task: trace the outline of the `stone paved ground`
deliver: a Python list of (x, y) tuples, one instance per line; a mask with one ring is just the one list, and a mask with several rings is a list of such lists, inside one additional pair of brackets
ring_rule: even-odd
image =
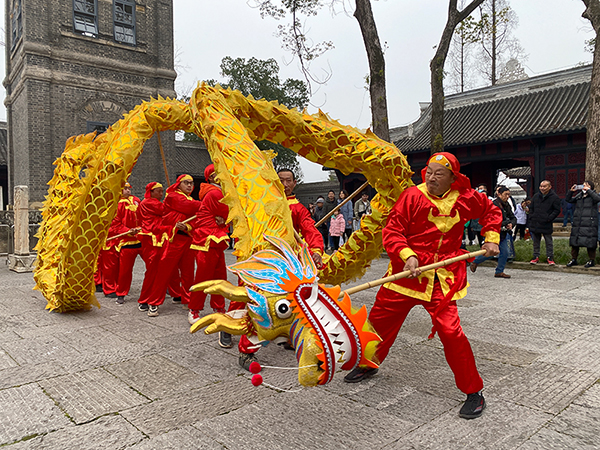
[[(263, 370), (264, 382), (287, 390), (282, 392), (266, 386), (252, 387), (249, 374), (237, 367), (237, 349), (221, 350), (214, 336), (189, 334), (185, 311), (167, 301), (157, 318), (150, 318), (136, 309), (143, 267), (136, 265), (133, 290), (123, 307), (101, 296), (102, 308), (83, 313), (57, 314), (44, 311), (45, 301), (33, 288), (32, 274), (15, 274), (0, 266), (0, 444), (11, 450), (24, 449), (310, 449), (600, 449), (600, 277), (562, 272), (511, 270), (512, 280), (494, 279), (492, 267), (481, 267), (470, 278), (469, 296), (459, 303), (463, 326), (472, 343), (486, 387), (487, 410), (481, 419), (466, 422), (457, 416), (464, 396), (455, 386), (438, 339), (427, 341), (431, 323), (424, 309), (413, 309), (379, 375), (357, 386), (343, 383), (341, 373), (326, 387), (300, 388), (294, 371)], [(272, 346), (258, 352), (262, 364), (290, 367), (296, 366), (292, 352)], [(376, 261), (363, 282), (383, 275), (387, 260)], [(354, 295), (353, 303), (372, 306), (374, 290)]]

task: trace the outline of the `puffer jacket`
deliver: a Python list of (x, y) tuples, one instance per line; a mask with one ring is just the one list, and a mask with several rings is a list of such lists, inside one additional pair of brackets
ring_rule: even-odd
[(596, 248), (598, 237), (598, 204), (600, 201), (600, 196), (592, 190), (588, 190), (586, 196), (582, 191), (573, 196), (573, 190), (567, 193), (566, 201), (574, 204), (574, 208), (572, 226), (569, 244), (573, 247), (577, 247)]
[(540, 191), (533, 196), (529, 209), (528, 222), (528, 228), (533, 232), (547, 234), (552, 234), (553, 230), (553, 222), (561, 212), (561, 201), (557, 194), (552, 189), (543, 197)]

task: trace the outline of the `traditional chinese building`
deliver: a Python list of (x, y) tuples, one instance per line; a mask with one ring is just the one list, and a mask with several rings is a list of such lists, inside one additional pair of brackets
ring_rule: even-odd
[[(583, 66), (534, 77), (528, 79), (447, 96), (445, 100), (444, 135), (445, 149), (458, 156), (464, 173), (470, 177), (472, 184), (485, 183), (492, 188), (500, 170), (522, 168), (518, 173), (527, 174), (525, 188), (529, 195), (535, 193), (540, 182), (545, 179), (550, 180), (556, 192), (563, 198), (570, 186), (583, 181), (585, 172), (586, 124), (591, 75), (591, 66)], [(397, 147), (405, 153), (412, 168), (415, 172), (415, 182), (420, 181), (420, 171), (430, 155), (430, 133), (431, 105), (424, 105), (421, 115), (417, 121), (407, 126), (390, 130), (391, 138)]]

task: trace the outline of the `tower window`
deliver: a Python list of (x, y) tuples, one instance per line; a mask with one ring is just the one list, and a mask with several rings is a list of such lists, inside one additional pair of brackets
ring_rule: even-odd
[(84, 35), (92, 37), (98, 37), (97, 4), (97, 0), (73, 0), (73, 6), (74, 28), (75, 31)]
[(20, 39), (22, 35), (22, 11), (21, 0), (14, 0), (13, 5), (11, 17), (11, 51), (15, 47), (17, 43)]
[(116, 41), (132, 45), (136, 45), (135, 14), (135, 4), (134, 0), (114, 0), (113, 15), (114, 13), (114, 37)]

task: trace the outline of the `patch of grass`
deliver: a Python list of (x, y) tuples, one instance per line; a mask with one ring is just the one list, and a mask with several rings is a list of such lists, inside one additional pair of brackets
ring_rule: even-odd
[[(561, 238), (553, 237), (554, 255), (554, 260), (556, 264), (566, 265), (571, 259), (571, 249), (568, 238)], [(533, 242), (531, 239), (526, 241), (518, 240), (514, 243), (515, 251), (514, 261), (525, 262), (529, 262), (533, 256)], [(581, 248), (579, 253), (578, 262), (582, 266), (588, 259), (587, 251), (585, 248)], [(540, 251), (540, 260), (545, 263), (546, 260), (546, 248), (545, 241), (542, 239)], [(469, 251), (475, 251), (480, 248), (476, 245), (467, 247)], [(596, 264), (600, 264), (600, 255), (597, 254), (596, 260)]]

